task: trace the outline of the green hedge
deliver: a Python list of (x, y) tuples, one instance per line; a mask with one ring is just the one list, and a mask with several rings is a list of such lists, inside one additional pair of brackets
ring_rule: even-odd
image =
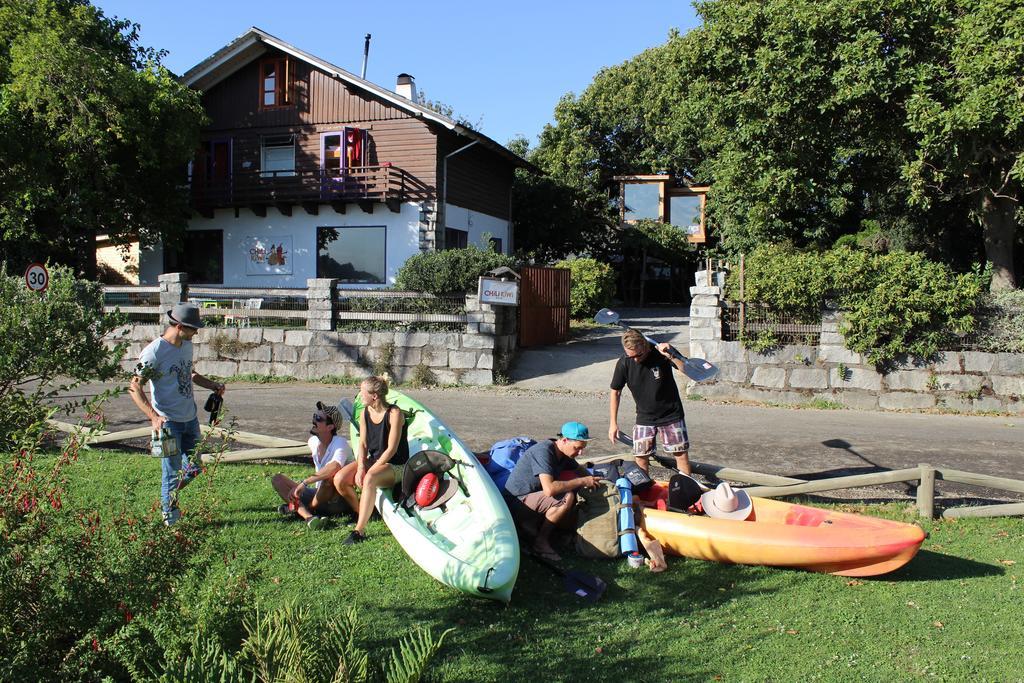
[[(958, 335), (974, 330), (974, 312), (982, 289), (979, 277), (973, 274), (956, 274), (946, 265), (929, 260), (920, 253), (900, 252), (877, 254), (840, 247), (824, 252), (802, 252), (783, 245), (765, 245), (754, 250), (746, 260), (745, 293), (747, 301), (764, 303), (773, 309), (802, 319), (817, 318), (827, 302), (844, 312), (842, 330), (847, 348), (865, 355), (881, 369), (887, 369), (909, 357), (931, 360)], [(730, 278), (727, 295), (738, 300), (738, 278)]]
[(578, 258), (560, 261), (554, 265), (559, 268), (566, 268), (570, 270), (570, 316), (574, 319), (583, 319), (592, 317), (595, 313), (610, 302), (615, 292), (616, 275), (610, 266), (590, 258)]
[(463, 249), (458, 249), (421, 253), (410, 258), (400, 268), (396, 276), (396, 289), (427, 292), (437, 295), (453, 293), (476, 292), (479, 277), (489, 271), (502, 266), (515, 268), (517, 262), (512, 257), (492, 251), (472, 246)]

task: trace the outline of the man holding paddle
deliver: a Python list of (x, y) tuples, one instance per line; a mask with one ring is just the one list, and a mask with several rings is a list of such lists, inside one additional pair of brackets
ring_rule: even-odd
[(614, 445), (618, 435), (618, 410), (623, 387), (628, 386), (636, 404), (637, 414), (632, 434), (634, 457), (638, 466), (648, 472), (650, 457), (656, 453), (657, 440), (660, 439), (665, 452), (675, 457), (677, 469), (688, 476), (691, 472), (688, 456), (689, 445), (683, 407), (672, 370), (685, 371), (685, 358), (676, 353), (668, 343), (651, 344), (638, 330), (628, 329), (621, 335), (624, 354), (617, 362), (611, 382), (609, 439)]

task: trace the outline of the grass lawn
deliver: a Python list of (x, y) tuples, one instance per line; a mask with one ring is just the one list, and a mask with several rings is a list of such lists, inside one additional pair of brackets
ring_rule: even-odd
[[(211, 476), (198, 479), (182, 496), (183, 532), (200, 523), (186, 514), (204, 497), (211, 503), (213, 520), (205, 556), (213, 558), (207, 581), (227, 583), (244, 573), (266, 608), (294, 601), (328, 615), (356, 605), (365, 624), (373, 626), (372, 644), (389, 646), (418, 623), (439, 631), (454, 627), (434, 665), (432, 679), (451, 681), (618, 681), (751, 680), (899, 681), (915, 679), (1021, 681), (1024, 669), (1021, 573), (1024, 568), (1024, 519), (926, 521), (929, 536), (918, 556), (903, 570), (874, 580), (669, 558), (670, 571), (655, 575), (620, 562), (568, 561), (571, 565), (600, 575), (611, 584), (602, 602), (590, 606), (563, 592), (556, 577), (525, 559), (510, 607), (465, 597), (436, 583), (410, 561), (379, 521), (369, 526), (370, 542), (343, 548), (344, 525), (318, 533), (278, 516), (269, 477), (278, 470), (297, 478), (309, 468), (224, 464)], [(71, 469), (70, 505), (107, 511), (123, 502), (140, 513), (151, 508), (159, 493), (159, 462), (136, 454), (90, 450)], [(915, 522), (913, 513), (902, 506), (873, 506), (863, 512)]]

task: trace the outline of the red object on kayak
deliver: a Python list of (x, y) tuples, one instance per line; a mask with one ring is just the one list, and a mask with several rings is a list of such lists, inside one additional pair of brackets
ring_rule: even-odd
[(425, 507), (431, 504), (437, 497), (439, 489), (440, 483), (436, 474), (429, 472), (421, 478), (416, 487), (415, 492), (415, 502), (421, 507)]

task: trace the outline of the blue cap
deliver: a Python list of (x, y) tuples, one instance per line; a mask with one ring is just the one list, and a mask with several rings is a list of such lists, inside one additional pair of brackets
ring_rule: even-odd
[(561, 427), (560, 434), (564, 438), (577, 441), (590, 441), (589, 431), (587, 426), (579, 422), (572, 421), (566, 423)]

